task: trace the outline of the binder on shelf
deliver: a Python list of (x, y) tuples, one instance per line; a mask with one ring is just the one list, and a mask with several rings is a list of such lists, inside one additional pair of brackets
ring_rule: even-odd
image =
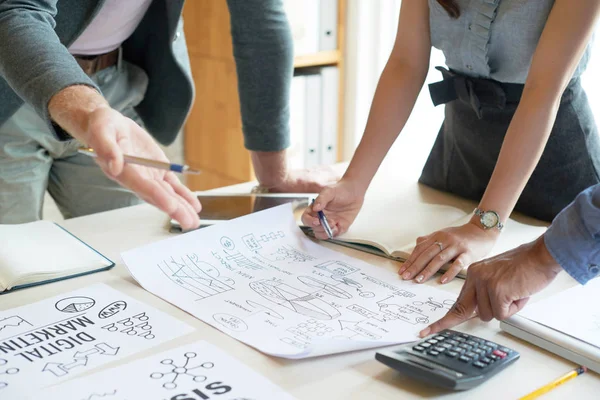
[(320, 73), (313, 73), (305, 76), (306, 81), (305, 114), (305, 152), (304, 163), (305, 169), (319, 165), (321, 160), (320, 149), (321, 151), (320, 141), (322, 122), (322, 77)]
[(301, 169), (305, 167), (305, 136), (306, 128), (305, 124), (306, 118), (306, 76), (300, 75), (295, 75), (292, 80), (290, 95), (290, 146), (287, 150), (288, 169)]
[(313, 54), (319, 52), (319, 31), (320, 9), (319, 0), (284, 0), (284, 6), (290, 26), (294, 43), (294, 52), (295, 56)]
[(337, 67), (325, 67), (321, 69), (322, 85), (321, 97), (322, 101), (321, 114), (320, 150), (319, 154), (320, 158), (320, 164), (326, 165), (330, 165), (337, 162), (338, 129), (338, 99), (339, 75)]
[(319, 24), (319, 51), (329, 51), (337, 49), (337, 35), (338, 13), (338, 0), (320, 0), (319, 3), (320, 7)]

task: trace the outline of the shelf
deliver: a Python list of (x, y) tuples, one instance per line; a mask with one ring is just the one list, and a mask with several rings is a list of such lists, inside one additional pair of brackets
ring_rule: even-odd
[(294, 60), (294, 68), (302, 68), (320, 66), (333, 65), (337, 64), (340, 60), (340, 50), (332, 50), (330, 51), (324, 51), (313, 54), (311, 54), (296, 56)]

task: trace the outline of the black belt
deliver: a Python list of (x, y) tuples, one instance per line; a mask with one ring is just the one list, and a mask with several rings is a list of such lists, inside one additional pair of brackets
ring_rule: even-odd
[(442, 67), (435, 67), (442, 73), (444, 80), (429, 85), (430, 95), (435, 106), (457, 100), (464, 102), (472, 107), (479, 119), (483, 118), (482, 107), (495, 107), (500, 109), (504, 109), (507, 103), (519, 103), (523, 91), (524, 85), (522, 84), (502, 83), (495, 80), (469, 77), (446, 69)]

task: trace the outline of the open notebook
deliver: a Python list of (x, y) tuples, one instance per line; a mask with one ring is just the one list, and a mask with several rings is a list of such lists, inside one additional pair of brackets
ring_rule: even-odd
[[(399, 260), (406, 260), (414, 248), (418, 237), (430, 234), (438, 230), (452, 226), (457, 226), (467, 223), (472, 215), (463, 209), (447, 205), (427, 203), (419, 199), (412, 189), (392, 195), (376, 196), (368, 193), (363, 206), (357, 218), (347, 232), (331, 240), (332, 242), (372, 253)], [(546, 227), (529, 225), (509, 219), (493, 250), (488, 256), (494, 256), (537, 238), (545, 232)], [(460, 273), (461, 277), (467, 274), (465, 270)], [(426, 188), (427, 192), (434, 190)], [(437, 196), (444, 195), (438, 192)]]
[(80, 240), (61, 227), (49, 221), (38, 221), (30, 223), (13, 225), (0, 225), (0, 294), (8, 291), (55, 281), (108, 269), (114, 266), (114, 263)]

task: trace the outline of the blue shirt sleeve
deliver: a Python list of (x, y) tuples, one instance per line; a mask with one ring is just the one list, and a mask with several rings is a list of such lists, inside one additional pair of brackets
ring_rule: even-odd
[(576, 199), (557, 216), (544, 236), (546, 246), (551, 255), (562, 267), (568, 273), (582, 285), (600, 274), (600, 183), (579, 194)]

